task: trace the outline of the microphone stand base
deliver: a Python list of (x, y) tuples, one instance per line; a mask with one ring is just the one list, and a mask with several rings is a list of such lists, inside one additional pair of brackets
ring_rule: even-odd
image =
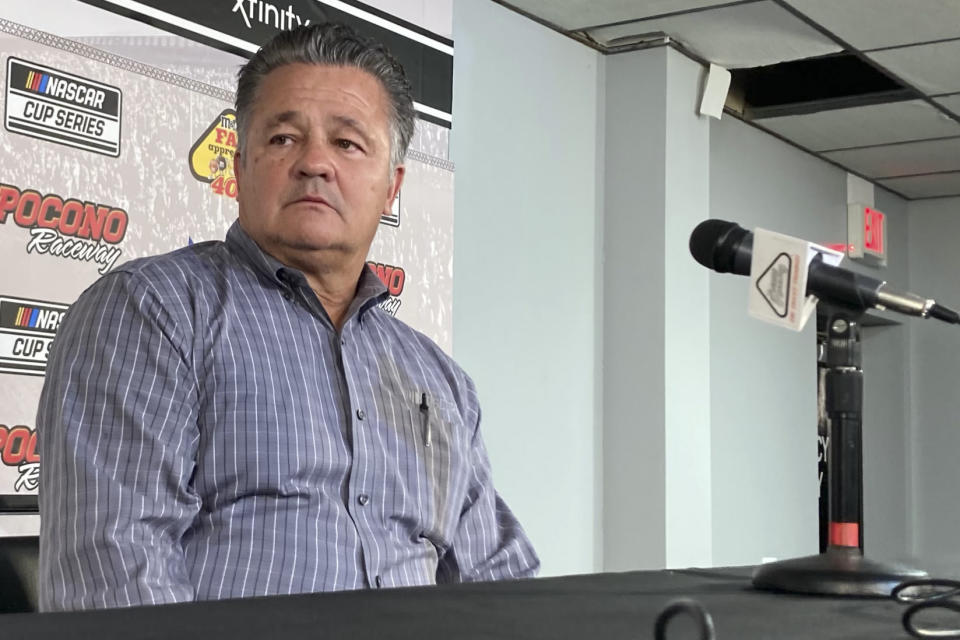
[(831, 546), (822, 554), (784, 560), (761, 565), (754, 572), (752, 582), (757, 589), (796, 593), (858, 596), (889, 597), (893, 588), (903, 581), (929, 577), (926, 572), (895, 563), (882, 563), (866, 559), (858, 547), (845, 547)]

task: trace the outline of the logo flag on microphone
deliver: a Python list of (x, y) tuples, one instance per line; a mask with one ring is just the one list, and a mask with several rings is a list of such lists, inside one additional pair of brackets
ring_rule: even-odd
[(786, 318), (790, 310), (789, 305), (791, 295), (791, 277), (794, 273), (792, 268), (794, 261), (788, 253), (780, 253), (774, 260), (763, 272), (757, 280), (756, 286), (763, 298), (778, 317)]
[(843, 259), (843, 253), (799, 239), (758, 228), (754, 232), (750, 277), (752, 284), (749, 290), (748, 313), (755, 318), (800, 332), (812, 314), (817, 302), (815, 296), (806, 296), (808, 269), (809, 264), (818, 254), (822, 254), (824, 262), (836, 266)]

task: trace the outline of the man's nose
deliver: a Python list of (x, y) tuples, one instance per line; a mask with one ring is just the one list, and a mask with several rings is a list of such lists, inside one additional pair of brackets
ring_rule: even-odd
[(334, 176), (333, 151), (328, 143), (322, 140), (306, 141), (295, 166), (297, 173), (304, 177), (322, 177), (330, 180)]

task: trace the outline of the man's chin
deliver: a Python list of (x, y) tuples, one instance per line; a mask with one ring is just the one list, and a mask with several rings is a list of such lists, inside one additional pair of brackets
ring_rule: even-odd
[(337, 239), (311, 234), (302, 234), (284, 233), (271, 238), (271, 245), (284, 252), (294, 252), (300, 254), (350, 252), (349, 246)]

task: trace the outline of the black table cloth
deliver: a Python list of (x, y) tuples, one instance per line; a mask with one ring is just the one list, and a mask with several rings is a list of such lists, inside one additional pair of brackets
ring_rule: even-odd
[[(435, 638), (628, 639), (653, 638), (654, 620), (667, 603), (681, 596), (698, 600), (713, 617), (718, 640), (819, 638), (868, 639), (909, 638), (899, 622), (904, 606), (887, 599), (821, 597), (762, 592), (751, 589), (747, 568), (597, 574), (510, 582), (283, 596), (72, 613), (40, 614), (10, 614), (0, 616), (0, 638), (32, 638), (160, 639), (177, 638), (259, 640), (297, 638), (331, 638), (357, 640), (380, 638), (431, 640)], [(675, 619), (668, 627), (667, 640), (696, 637), (692, 624)]]

